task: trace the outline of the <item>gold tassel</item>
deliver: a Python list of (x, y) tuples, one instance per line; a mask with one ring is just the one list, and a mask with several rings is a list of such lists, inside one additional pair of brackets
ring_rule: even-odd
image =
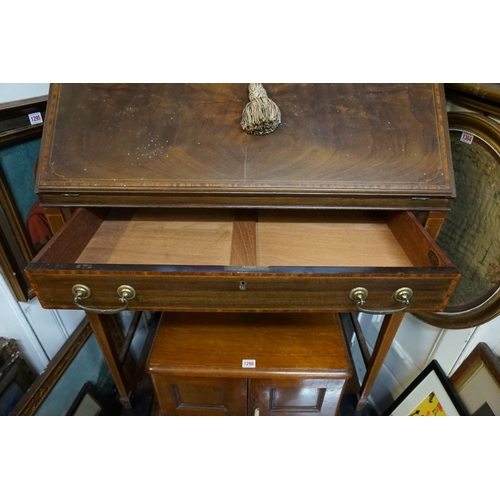
[(281, 124), (281, 113), (279, 108), (272, 100), (268, 98), (267, 93), (262, 84), (258, 83), (251, 83), (249, 86), (249, 97), (250, 101), (246, 106), (242, 115), (241, 126), (248, 134), (257, 135), (263, 135), (271, 133)]

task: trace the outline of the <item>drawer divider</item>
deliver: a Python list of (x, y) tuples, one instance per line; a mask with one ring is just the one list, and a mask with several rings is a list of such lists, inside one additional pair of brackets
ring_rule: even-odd
[(257, 253), (256, 232), (257, 210), (237, 210), (234, 217), (233, 230), (230, 264), (232, 266), (257, 266)]

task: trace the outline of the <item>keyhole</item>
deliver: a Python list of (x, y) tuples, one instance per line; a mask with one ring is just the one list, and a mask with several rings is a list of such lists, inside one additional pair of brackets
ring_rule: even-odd
[(240, 281), (239, 285), (239, 289), (243, 291), (246, 290), (246, 282), (244, 281)]

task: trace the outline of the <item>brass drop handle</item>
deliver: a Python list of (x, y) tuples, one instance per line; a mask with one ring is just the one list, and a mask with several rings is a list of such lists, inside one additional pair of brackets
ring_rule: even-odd
[(72, 291), (74, 295), (74, 302), (76, 306), (85, 311), (100, 314), (114, 314), (126, 310), (129, 304), (129, 300), (135, 298), (136, 292), (134, 288), (128, 285), (122, 285), (118, 287), (117, 292), (119, 300), (124, 305), (120, 308), (106, 309), (93, 308), (81, 304), (81, 301), (90, 297), (91, 295), (91, 291), (89, 287), (81, 284), (77, 284), (72, 287)]
[(260, 411), (258, 407), (256, 407), (254, 412), (254, 416), (260, 416)]
[(400, 288), (394, 293), (393, 298), (398, 302), (405, 305), (401, 308), (386, 310), (379, 310), (367, 309), (364, 307), (368, 294), (368, 290), (363, 287), (356, 287), (350, 291), (349, 298), (356, 303), (356, 307), (358, 311), (370, 314), (392, 314), (405, 311), (409, 307), (411, 298), (413, 297), (413, 290), (408, 287), (404, 287)]

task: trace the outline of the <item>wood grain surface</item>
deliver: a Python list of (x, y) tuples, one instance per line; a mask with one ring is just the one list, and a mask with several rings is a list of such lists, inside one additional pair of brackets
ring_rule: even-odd
[[(148, 363), (149, 370), (159, 372), (180, 375), (226, 377), (260, 378), (264, 376), (285, 377), (348, 378), (352, 371), (346, 352), (346, 347), (338, 315), (326, 314), (202, 314), (164, 313)], [(242, 368), (242, 359), (256, 359), (256, 367), (251, 369)]]
[[(388, 267), (412, 267), (411, 262), (387, 223), (388, 214), (354, 214), (331, 212), (238, 211), (236, 219), (232, 210), (172, 210), (150, 209), (122, 210), (114, 209), (102, 223), (76, 260), (80, 264), (196, 265), (249, 266), (285, 266)], [(410, 239), (405, 235), (398, 235), (401, 242)]]
[(51, 193), (93, 194), (103, 202), (103, 193), (124, 196), (134, 195), (185, 194), (183, 200), (187, 205), (202, 194), (209, 198), (215, 195), (229, 194), (237, 198), (250, 194), (277, 197), (291, 193), (324, 195), (347, 194), (363, 197), (374, 195), (423, 195), (433, 197), (449, 197), (454, 194), (442, 87), (434, 84), (266, 84), (267, 93), (282, 109), (282, 125), (273, 133), (266, 136), (249, 136), (242, 131), (239, 123), (247, 98), (247, 84), (64, 84), (51, 86), (37, 191), (41, 197)]

